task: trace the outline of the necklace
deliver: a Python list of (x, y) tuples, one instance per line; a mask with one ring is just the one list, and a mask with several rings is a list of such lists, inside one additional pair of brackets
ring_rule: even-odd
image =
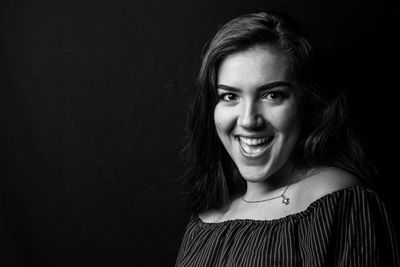
[(245, 199), (244, 196), (241, 197), (243, 201), (245, 201), (247, 203), (255, 203), (264, 202), (280, 198), (282, 198), (282, 204), (288, 205), (290, 202), (289, 203), (290, 198), (286, 197), (285, 194), (287, 190), (290, 185), (288, 185), (284, 190), (282, 194), (278, 196), (273, 197), (261, 200), (251, 201)]

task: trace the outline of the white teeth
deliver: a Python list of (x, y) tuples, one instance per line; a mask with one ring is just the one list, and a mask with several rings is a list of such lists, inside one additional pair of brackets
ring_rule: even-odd
[(271, 137), (255, 138), (244, 137), (240, 136), (239, 138), (241, 142), (245, 143), (247, 145), (256, 146), (254, 145), (259, 145), (265, 143), (268, 139), (269, 141)]
[(238, 139), (239, 139), (239, 143), (246, 156), (249, 156), (254, 157), (262, 155), (269, 147), (270, 143), (272, 142), (273, 136), (258, 138), (254, 138), (239, 136)]

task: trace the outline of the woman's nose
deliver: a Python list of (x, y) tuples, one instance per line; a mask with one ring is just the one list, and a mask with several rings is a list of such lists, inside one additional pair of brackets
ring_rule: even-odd
[(249, 102), (244, 105), (241, 111), (241, 113), (238, 117), (238, 122), (237, 122), (239, 126), (248, 129), (253, 129), (258, 128), (263, 126), (264, 122), (263, 115), (259, 112), (259, 108), (257, 103)]

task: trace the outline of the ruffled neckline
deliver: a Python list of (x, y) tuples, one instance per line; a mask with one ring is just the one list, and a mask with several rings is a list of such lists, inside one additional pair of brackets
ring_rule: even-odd
[(359, 185), (355, 185), (350, 187), (345, 188), (332, 192), (321, 197), (310, 203), (308, 207), (304, 210), (296, 213), (290, 214), (280, 218), (268, 220), (248, 219), (237, 219), (227, 220), (219, 222), (204, 222), (201, 218), (197, 216), (193, 216), (192, 218), (198, 225), (205, 226), (221, 226), (235, 224), (251, 224), (255, 225), (259, 224), (263, 225), (268, 224), (280, 224), (284, 222), (291, 221), (295, 221), (303, 218), (308, 216), (314, 212), (321, 204), (329, 199), (337, 197), (339, 195), (349, 191), (366, 190), (364, 191), (372, 192), (371, 190), (363, 186)]

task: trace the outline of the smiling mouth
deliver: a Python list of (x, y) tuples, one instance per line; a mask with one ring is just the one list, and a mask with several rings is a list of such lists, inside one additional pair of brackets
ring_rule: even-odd
[(237, 139), (241, 148), (241, 151), (244, 156), (253, 158), (261, 156), (271, 145), (273, 140), (274, 136), (270, 136), (254, 138), (250, 137), (238, 136)]

